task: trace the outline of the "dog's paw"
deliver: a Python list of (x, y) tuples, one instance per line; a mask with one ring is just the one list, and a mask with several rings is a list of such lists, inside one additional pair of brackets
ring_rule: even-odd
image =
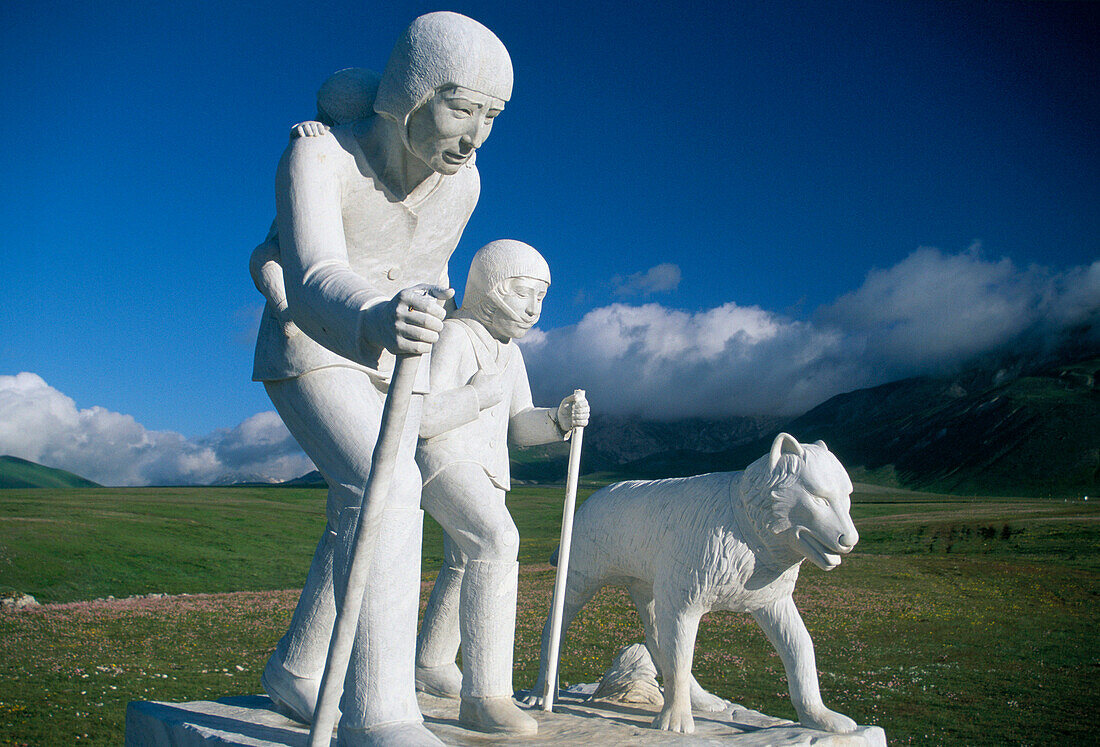
[(703, 689), (693, 678), (690, 694), (691, 706), (693, 710), (712, 713), (724, 711), (732, 705), (732, 703)]
[(694, 733), (695, 729), (693, 717), (690, 708), (675, 708), (666, 704), (652, 723), (653, 728), (687, 734)]
[(544, 705), (546, 692), (546, 687), (540, 676), (539, 681), (529, 690), (527, 694), (516, 699), (521, 703), (529, 707), (540, 708)]
[(540, 708), (544, 705), (544, 697), (536, 694), (533, 689), (530, 693), (518, 699), (520, 703), (529, 707)]
[(855, 731), (858, 727), (854, 720), (844, 715), (822, 707), (822, 708), (800, 715), (800, 723), (804, 726), (834, 733), (847, 733)]

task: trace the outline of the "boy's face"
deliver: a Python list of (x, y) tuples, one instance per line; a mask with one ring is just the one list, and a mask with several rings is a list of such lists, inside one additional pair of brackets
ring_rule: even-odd
[(448, 86), (440, 89), (426, 102), (412, 113), (408, 122), (408, 141), (411, 152), (436, 172), (445, 175), (455, 174), (488, 136), (495, 118), (503, 110), (504, 102), (493, 97), (457, 86)]
[(492, 294), (494, 302), (499, 308), (496, 312), (491, 314), (486, 326), (494, 337), (501, 340), (521, 338), (537, 323), (541, 313), (542, 304), (548, 288), (548, 283), (542, 280), (526, 277), (514, 277), (506, 280), (501, 284), (499, 293)]

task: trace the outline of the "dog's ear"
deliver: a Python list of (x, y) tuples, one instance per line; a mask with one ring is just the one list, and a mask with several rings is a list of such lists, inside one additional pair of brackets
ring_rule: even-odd
[(824, 449), (828, 450), (828, 448), (824, 441), (819, 439), (820, 440), (814, 441), (815, 445), (822, 447)]
[(795, 438), (786, 433), (780, 433), (775, 439), (771, 447), (769, 460), (770, 470), (774, 471), (781, 456), (785, 453), (794, 454), (800, 457), (804, 457), (805, 451)]

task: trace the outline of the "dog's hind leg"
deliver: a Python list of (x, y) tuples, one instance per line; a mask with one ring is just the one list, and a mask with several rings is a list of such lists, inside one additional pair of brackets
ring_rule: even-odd
[[(629, 593), (636, 607), (645, 632), (646, 646), (659, 673), (663, 678), (664, 666), (660, 649), (655, 621), (653, 593), (651, 583), (640, 580), (629, 586)], [(731, 703), (705, 690), (691, 674), (690, 677), (690, 697), (692, 709), (705, 712), (720, 712), (726, 710)]]
[(636, 607), (645, 635), (645, 643), (659, 675), (663, 676), (664, 666), (658, 639), (654, 611), (654, 600), (651, 581), (637, 580), (628, 587), (629, 594)]

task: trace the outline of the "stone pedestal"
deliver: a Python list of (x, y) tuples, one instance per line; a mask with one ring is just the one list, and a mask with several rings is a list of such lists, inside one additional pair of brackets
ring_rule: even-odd
[[(648, 727), (656, 712), (653, 708), (584, 701), (585, 696), (566, 692), (555, 704), (555, 712), (529, 711), (539, 722), (539, 735), (529, 738), (504, 737), (498, 738), (464, 729), (457, 722), (458, 701), (420, 694), (420, 704), (427, 727), (448, 745), (502, 745), (511, 744), (552, 745), (716, 745), (746, 747), (813, 745), (820, 747), (885, 747), (885, 736), (881, 727), (864, 727), (852, 734), (838, 735), (800, 727), (797, 723), (775, 718), (735, 705), (723, 713), (695, 714), (696, 733), (689, 736), (654, 730)], [(210, 747), (217, 745), (260, 747), (290, 746), (306, 747), (309, 729), (278, 714), (266, 696), (241, 696), (212, 701), (199, 701), (184, 703), (130, 702), (126, 718), (126, 747)]]

